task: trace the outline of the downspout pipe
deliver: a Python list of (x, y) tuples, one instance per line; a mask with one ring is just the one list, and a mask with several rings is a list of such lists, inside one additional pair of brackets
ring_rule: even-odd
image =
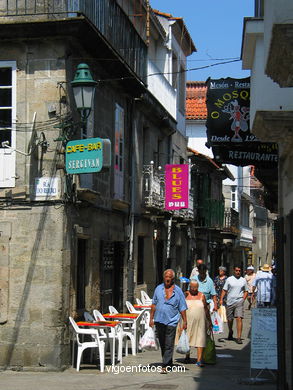
[(127, 275), (127, 298), (130, 302), (134, 302), (134, 290), (135, 286), (134, 275), (135, 268), (134, 249), (135, 227), (135, 207), (136, 196), (137, 174), (136, 170), (138, 165), (138, 159), (137, 155), (138, 151), (137, 136), (137, 122), (135, 106), (135, 100), (133, 99), (131, 107), (131, 122), (132, 120), (130, 139), (130, 153), (129, 158), (131, 159), (130, 170), (131, 183), (130, 192), (130, 201), (129, 224), (129, 250), (128, 254)]

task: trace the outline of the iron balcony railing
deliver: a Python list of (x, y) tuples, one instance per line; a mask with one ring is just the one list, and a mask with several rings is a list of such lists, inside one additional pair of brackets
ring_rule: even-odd
[(51, 20), (55, 19), (76, 17), (82, 15), (88, 18), (108, 41), (111, 45), (127, 63), (130, 68), (144, 81), (146, 81), (147, 63), (147, 46), (136, 30), (128, 17), (116, 2), (115, 0), (0, 0), (1, 7), (0, 10), (0, 17), (19, 18), (25, 19), (25, 21), (36, 20), (37, 15), (39, 18)]
[(148, 165), (144, 165), (143, 172), (143, 203), (144, 207), (158, 209), (163, 211), (165, 203), (164, 182), (164, 174), (160, 173), (161, 172), (155, 170), (153, 164)]
[(176, 210), (173, 212), (174, 217), (179, 217), (184, 219), (185, 220), (194, 220), (194, 200), (193, 193), (190, 191), (189, 195), (188, 208), (184, 209)]
[(220, 229), (223, 227), (224, 217), (224, 203), (222, 200), (210, 199), (205, 199), (200, 203), (196, 205), (196, 210), (195, 223), (197, 227), (215, 228)]
[(224, 222), (223, 231), (237, 235), (239, 235), (240, 231), (239, 226), (239, 213), (235, 210), (231, 208), (225, 208), (224, 215)]

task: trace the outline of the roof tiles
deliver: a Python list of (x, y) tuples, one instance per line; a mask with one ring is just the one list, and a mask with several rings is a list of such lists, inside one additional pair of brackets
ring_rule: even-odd
[(207, 118), (206, 96), (207, 92), (207, 87), (204, 81), (188, 81), (186, 84), (186, 119), (199, 120), (206, 120)]

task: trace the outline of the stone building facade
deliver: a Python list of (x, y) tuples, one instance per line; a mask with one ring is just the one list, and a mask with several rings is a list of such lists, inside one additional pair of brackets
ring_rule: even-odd
[[(167, 163), (187, 161), (185, 136), (182, 131), (178, 133), (176, 115), (172, 115), (147, 87), (147, 45), (117, 2), (103, 2), (106, 8), (99, 10), (101, 19), (81, 1), (77, 10), (74, 2), (39, 2), (31, 0), (22, 7), (17, 4), (8, 9), (4, 3), (0, 16), (0, 88), (2, 92), (0, 100), (0, 233), (1, 254), (0, 275), (0, 339), (1, 345), (0, 364), (2, 368), (27, 368), (45, 370), (62, 369), (71, 363), (70, 337), (68, 315), (81, 316), (84, 310), (92, 311), (95, 307), (107, 312), (109, 303), (122, 310), (126, 299), (133, 300), (142, 288), (151, 291), (160, 279), (162, 270), (167, 264), (167, 254), (178, 261), (181, 268), (185, 267), (188, 248), (187, 230), (179, 231), (176, 223), (168, 224), (169, 216), (162, 218), (164, 206), (160, 204), (159, 211), (146, 206), (143, 170), (152, 161), (156, 161), (156, 170)], [(111, 167), (95, 174), (68, 175), (64, 169), (66, 141), (74, 139), (83, 140), (84, 128), (75, 107), (71, 85), (77, 66), (80, 62), (88, 64), (94, 80), (98, 82), (91, 114), (87, 121), (86, 138), (98, 137), (111, 140)], [(116, 16), (117, 31), (111, 28), (113, 12)], [(153, 28), (159, 28), (158, 21), (153, 14)], [(172, 149), (178, 153), (172, 157)], [(186, 57), (191, 51), (185, 50)]]

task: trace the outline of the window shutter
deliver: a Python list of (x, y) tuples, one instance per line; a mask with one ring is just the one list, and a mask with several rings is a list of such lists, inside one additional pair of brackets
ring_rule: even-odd
[[(16, 61), (0, 61), (0, 188), (10, 188), (15, 187), (15, 168), (16, 160), (15, 153), (16, 143), (16, 133), (15, 129), (16, 117)], [(2, 145), (5, 141), (10, 148), (7, 148)]]

